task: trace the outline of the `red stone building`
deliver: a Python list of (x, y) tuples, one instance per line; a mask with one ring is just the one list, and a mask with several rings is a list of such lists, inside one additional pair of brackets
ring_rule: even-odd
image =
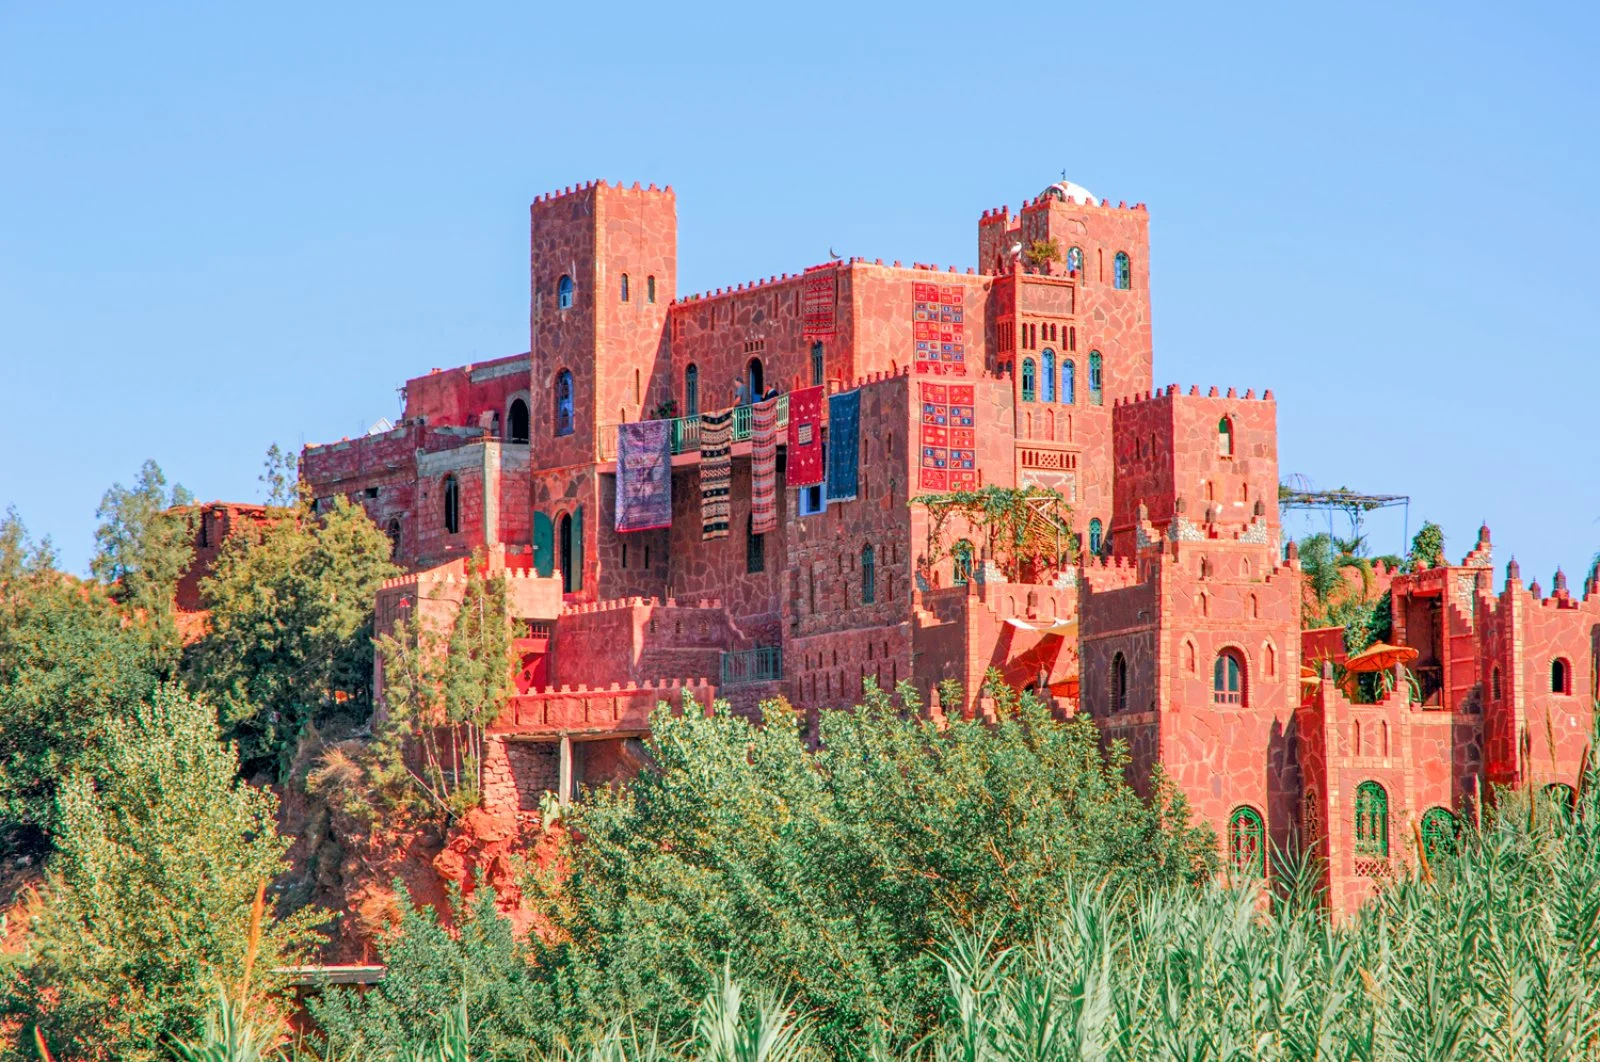
[[(1514, 570), (1498, 597), (1490, 582), (1487, 535), (1464, 563), (1394, 580), (1395, 639), (1418, 648), (1419, 699), (1399, 692), (1380, 704), (1353, 704), (1331, 681), (1302, 682), (1302, 658), (1338, 636), (1300, 630), (1301, 574), (1278, 524), (1275, 401), (1270, 393), (1153, 389), (1146, 209), (1110, 204), (1069, 183), (1052, 185), (1015, 215), (1002, 207), (979, 217), (978, 271), (848, 258), (695, 296), (677, 292), (675, 199), (671, 190), (599, 182), (540, 197), (531, 207), (530, 352), (408, 380), (403, 419), (392, 429), (304, 451), (301, 474), (321, 504), (342, 493), (366, 507), (412, 573), (379, 595), (380, 619), (404, 601), (446, 600), (473, 550), (513, 573), (522, 669), (490, 758), (491, 798), (531, 812), (540, 793), (625, 770), (655, 702), (723, 697), (742, 710), (780, 693), (803, 710), (854, 703), (867, 679), (964, 697), (942, 709), (972, 712), (985, 670), (1053, 687), (1062, 711), (1082, 711), (1130, 748), (1139, 785), (1159, 762), (1238, 862), (1261, 869), (1266, 846), (1320, 845), (1336, 905), (1346, 908), (1405, 857), (1413, 822), (1437, 833), (1494, 784), (1573, 784), (1590, 728), (1600, 597), (1524, 589)], [(1030, 485), (1060, 490), (1071, 512), (1054, 530), (1081, 545), (1077, 560), (1006, 572), (959, 522), (930, 544), (930, 514), (912, 498), (944, 490)], [(671, 517), (648, 531), (617, 531), (619, 425), (669, 420)], [(830, 485), (796, 485), (811, 400), (855, 391), (860, 402), (853, 498), (829, 500)], [(725, 537), (708, 537), (702, 517), (702, 427), (733, 410)], [(756, 400), (776, 391), (775, 520), (756, 534), (766, 477)], [(849, 439), (821, 401), (820, 443)]]

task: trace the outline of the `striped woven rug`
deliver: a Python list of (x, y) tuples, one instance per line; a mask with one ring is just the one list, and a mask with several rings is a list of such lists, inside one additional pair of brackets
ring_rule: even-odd
[(754, 404), (751, 415), (752, 471), (751, 534), (763, 534), (775, 531), (777, 527), (776, 494), (776, 457), (777, 449), (776, 430), (778, 415), (778, 400), (774, 398)]
[(703, 540), (729, 537), (730, 492), (732, 473), (731, 446), (733, 411), (726, 410), (718, 413), (701, 414), (700, 427), (700, 484)]

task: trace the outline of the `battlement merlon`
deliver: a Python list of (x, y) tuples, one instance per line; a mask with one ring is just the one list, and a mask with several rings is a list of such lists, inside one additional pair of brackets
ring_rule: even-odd
[(590, 197), (597, 193), (645, 196), (659, 196), (676, 198), (671, 184), (658, 188), (654, 182), (642, 187), (641, 182), (635, 181), (630, 187), (620, 180), (614, 183), (599, 179), (568, 186), (564, 189), (543, 193), (535, 197), (532, 206), (558, 202), (563, 200)]

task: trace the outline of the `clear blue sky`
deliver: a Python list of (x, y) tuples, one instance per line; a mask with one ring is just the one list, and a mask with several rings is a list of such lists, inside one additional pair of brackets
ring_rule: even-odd
[[(976, 214), (1036, 193), (1062, 171), (1102, 196), (1150, 204), (1157, 381), (1274, 389), (1279, 401), (1282, 469), (1322, 485), (1411, 494), (1411, 523), (1442, 521), (1457, 558), (1487, 518), (1502, 564), (1513, 553), (1546, 583), (1558, 562), (1577, 578), (1600, 543), (1597, 313), (1600, 177), (1600, 19), (1591, 5), (1405, 5), (829, 4), (746, 5), (690, 14), (663, 4), (28, 4), (0, 1), (0, 497), (80, 569), (89, 555), (98, 497), (149, 457), (201, 497), (258, 500), (260, 458), (269, 444), (339, 439), (397, 411), (396, 387), (410, 374), (527, 349), (527, 203), (542, 191), (598, 177), (671, 183), (678, 193), (681, 291), (695, 291), (816, 264), (829, 252), (974, 265)], [(1371, 524), (1380, 550), (1400, 548), (1399, 519)]]

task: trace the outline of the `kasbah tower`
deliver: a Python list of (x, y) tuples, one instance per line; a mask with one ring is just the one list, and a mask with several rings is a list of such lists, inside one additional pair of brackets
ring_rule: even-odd
[[(1587, 747), (1600, 642), (1600, 596), (1592, 580), (1575, 596), (1559, 572), (1551, 592), (1524, 585), (1513, 560), (1497, 584), (1487, 527), (1461, 563), (1384, 577), (1392, 590), (1394, 641), (1417, 651), (1409, 681), (1375, 703), (1359, 703), (1329, 677), (1345, 656), (1338, 630), (1301, 630), (1302, 572), (1279, 524), (1275, 399), (1269, 390), (1154, 385), (1147, 212), (1061, 181), (1021, 206), (980, 214), (976, 270), (845, 258), (703, 294), (678, 294), (673, 190), (596, 182), (539, 197), (530, 208), (530, 351), (409, 379), (402, 420), (359, 438), (305, 448), (301, 474), (322, 507), (344, 494), (387, 530), (406, 574), (382, 588), (375, 605), (380, 631), (411, 607), (447, 623), (474, 553), (508, 577), (521, 666), (489, 751), (485, 801), (508, 814), (537, 817), (541, 795), (625, 775), (637, 766), (652, 707), (723, 699), (741, 713), (780, 695), (804, 713), (857, 703), (869, 679), (890, 691), (907, 682), (936, 716), (993, 712), (981, 689), (987, 670), (1043, 692), (1060, 715), (1083, 715), (1132, 752), (1131, 779), (1147, 791), (1158, 763), (1218, 837), (1225, 862), (1266, 874), (1270, 845), (1323, 857), (1331, 906), (1345, 912), (1492, 794), (1493, 785), (1535, 785), (1560, 796), (1576, 783)], [(1031, 485), (1060, 491), (1065, 510), (1038, 509), (1029, 533), (1062, 549), (1021, 563), (990, 552), (980, 528), (933, 519), (918, 495)], [(649, 529), (618, 517), (619, 445), (644, 422), (661, 421)]]

